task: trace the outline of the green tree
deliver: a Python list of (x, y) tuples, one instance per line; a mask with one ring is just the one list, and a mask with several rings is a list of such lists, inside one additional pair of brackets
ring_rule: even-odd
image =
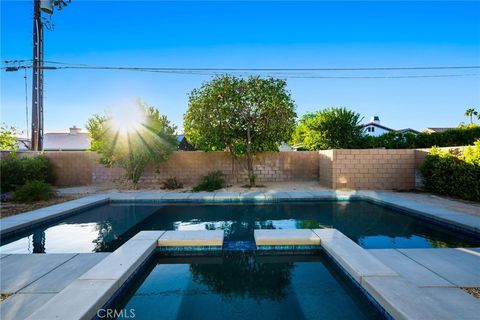
[(361, 143), (363, 135), (363, 129), (361, 125), (362, 119), (358, 113), (349, 110), (345, 108), (327, 108), (316, 112), (304, 115), (299, 121), (292, 137), (292, 143), (308, 150), (313, 150), (336, 149), (358, 147)]
[(473, 108), (468, 108), (465, 112), (465, 114), (464, 115), (470, 118), (470, 124), (473, 124), (473, 116), (478, 116), (478, 112)]
[(194, 90), (190, 93), (188, 110), (184, 117), (184, 126), (187, 139), (198, 149), (208, 151), (223, 150), (228, 151), (235, 157), (246, 156), (247, 170), (250, 185), (255, 186), (255, 176), (253, 166), (253, 157), (257, 152), (266, 151), (278, 151), (278, 147), (281, 142), (288, 141), (293, 131), (296, 116), (294, 102), (286, 88), (286, 81), (270, 78), (251, 77), (245, 79), (227, 75), (223, 75), (203, 84), (200, 88)]
[(170, 124), (166, 116), (161, 115), (157, 109), (146, 104), (139, 100), (132, 109), (121, 114), (117, 114), (95, 115), (89, 119), (86, 126), (89, 132), (91, 140), (91, 150), (95, 151), (101, 155), (100, 162), (107, 166), (118, 166), (126, 170), (126, 177), (133, 182), (135, 188), (147, 164), (158, 164), (163, 161), (167, 160), (172, 152), (176, 149), (177, 142), (175, 133), (176, 127)]
[(17, 137), (15, 136), (16, 130), (17, 129), (13, 126), (9, 127), (5, 124), (0, 125), (0, 149), (2, 150), (15, 151), (17, 148)]

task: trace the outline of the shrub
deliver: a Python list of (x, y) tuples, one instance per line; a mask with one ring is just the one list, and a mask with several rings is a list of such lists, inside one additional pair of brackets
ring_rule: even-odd
[(214, 191), (223, 188), (225, 185), (224, 174), (220, 171), (215, 171), (211, 172), (202, 178), (201, 182), (194, 186), (192, 190), (195, 192), (202, 191)]
[(447, 151), (443, 151), (434, 147), (427, 156), (420, 169), (423, 179), (425, 190), (441, 194), (457, 197), (468, 200), (480, 201), (480, 140), (478, 140), (473, 147), (468, 147), (463, 154), (457, 155)]
[(13, 197), (14, 201), (25, 202), (31, 202), (45, 200), (53, 199), (56, 195), (54, 191), (50, 185), (44, 182), (36, 180), (32, 180), (34, 181), (29, 181), (15, 191)]
[(162, 182), (162, 189), (168, 189), (170, 190), (179, 189), (183, 187), (183, 184), (176, 179), (176, 177), (171, 177), (173, 178), (169, 178)]
[(430, 133), (422, 132), (416, 135), (411, 133), (405, 133), (389, 132), (376, 137), (370, 136), (364, 136), (362, 146), (364, 148), (382, 148), (393, 149), (416, 148), (429, 148), (434, 146), (441, 147), (448, 147), (457, 146), (472, 145), (476, 140), (480, 139), (480, 126), (476, 125), (470, 125), (468, 126), (460, 127), (446, 130), (442, 132), (438, 132)]
[(53, 168), (51, 162), (44, 155), (40, 155), (33, 157), (24, 157), (20, 158), (15, 155), (12, 155), (4, 159), (3, 158), (0, 164), (1, 184), (1, 192), (7, 192), (12, 191), (29, 181), (36, 180), (48, 183), (53, 183), (54, 181)]

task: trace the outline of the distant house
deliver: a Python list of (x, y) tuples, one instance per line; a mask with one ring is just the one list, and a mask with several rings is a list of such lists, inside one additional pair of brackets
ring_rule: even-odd
[[(90, 139), (87, 133), (83, 133), (80, 128), (75, 127), (69, 128), (69, 132), (53, 133), (45, 133), (43, 139), (43, 151), (84, 151), (90, 149)], [(30, 146), (30, 138), (19, 137), (18, 140), (18, 150), (21, 151), (29, 150)]]
[(90, 139), (87, 133), (83, 133), (80, 128), (75, 127), (69, 128), (69, 133), (44, 133), (44, 151), (84, 151), (90, 148)]
[(406, 133), (410, 133), (416, 134), (420, 133), (416, 130), (409, 128), (402, 129), (398, 130), (393, 129), (380, 124), (380, 121), (379, 116), (374, 116), (372, 117), (371, 117), (369, 122), (363, 125), (364, 131), (367, 135), (372, 136), (379, 136), (389, 132)]
[(178, 146), (178, 150), (181, 151), (196, 151), (196, 150), (187, 140), (184, 134), (179, 134), (175, 137), (177, 138)]
[(423, 130), (423, 131), (427, 133), (443, 132), (450, 129), (455, 129), (451, 127), (428, 127)]

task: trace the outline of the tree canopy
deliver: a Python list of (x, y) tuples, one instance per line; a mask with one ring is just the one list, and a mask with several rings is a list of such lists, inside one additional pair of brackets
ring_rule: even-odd
[(361, 124), (362, 119), (359, 113), (343, 108), (327, 108), (316, 112), (304, 115), (299, 121), (292, 137), (292, 143), (306, 150), (317, 150), (332, 149), (351, 148), (358, 147), (361, 143), (363, 135), (363, 128)]
[(247, 160), (247, 170), (251, 186), (255, 184), (255, 176), (253, 170), (253, 154), (262, 151), (278, 151), (279, 144), (289, 140), (293, 131), (296, 115), (294, 102), (286, 88), (286, 81), (272, 78), (250, 77), (246, 79), (227, 75), (223, 75), (203, 84), (200, 88), (194, 90), (190, 93), (188, 110), (184, 117), (184, 128), (187, 139), (198, 149), (208, 151), (228, 151), (235, 156), (245, 156)]
[(135, 106), (128, 113), (121, 115), (116, 114), (96, 115), (89, 119), (86, 126), (89, 132), (91, 140), (91, 150), (95, 151), (101, 155), (100, 162), (107, 166), (111, 166), (116, 165), (126, 170), (127, 179), (131, 180), (136, 185), (143, 173), (144, 169), (147, 164), (157, 164), (168, 159), (171, 153), (176, 150), (176, 146), (177, 142), (175, 133), (176, 127), (170, 124), (169, 120), (165, 116), (161, 115), (157, 109), (138, 100)]
[(0, 150), (16, 151), (17, 147), (17, 138), (15, 135), (16, 131), (15, 127), (9, 127), (5, 124), (0, 125)]

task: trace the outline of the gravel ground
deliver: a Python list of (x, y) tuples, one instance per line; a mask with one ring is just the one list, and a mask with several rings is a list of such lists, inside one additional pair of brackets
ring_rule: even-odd
[(478, 299), (480, 299), (480, 287), (472, 287), (468, 288), (461, 288), (465, 291)]

